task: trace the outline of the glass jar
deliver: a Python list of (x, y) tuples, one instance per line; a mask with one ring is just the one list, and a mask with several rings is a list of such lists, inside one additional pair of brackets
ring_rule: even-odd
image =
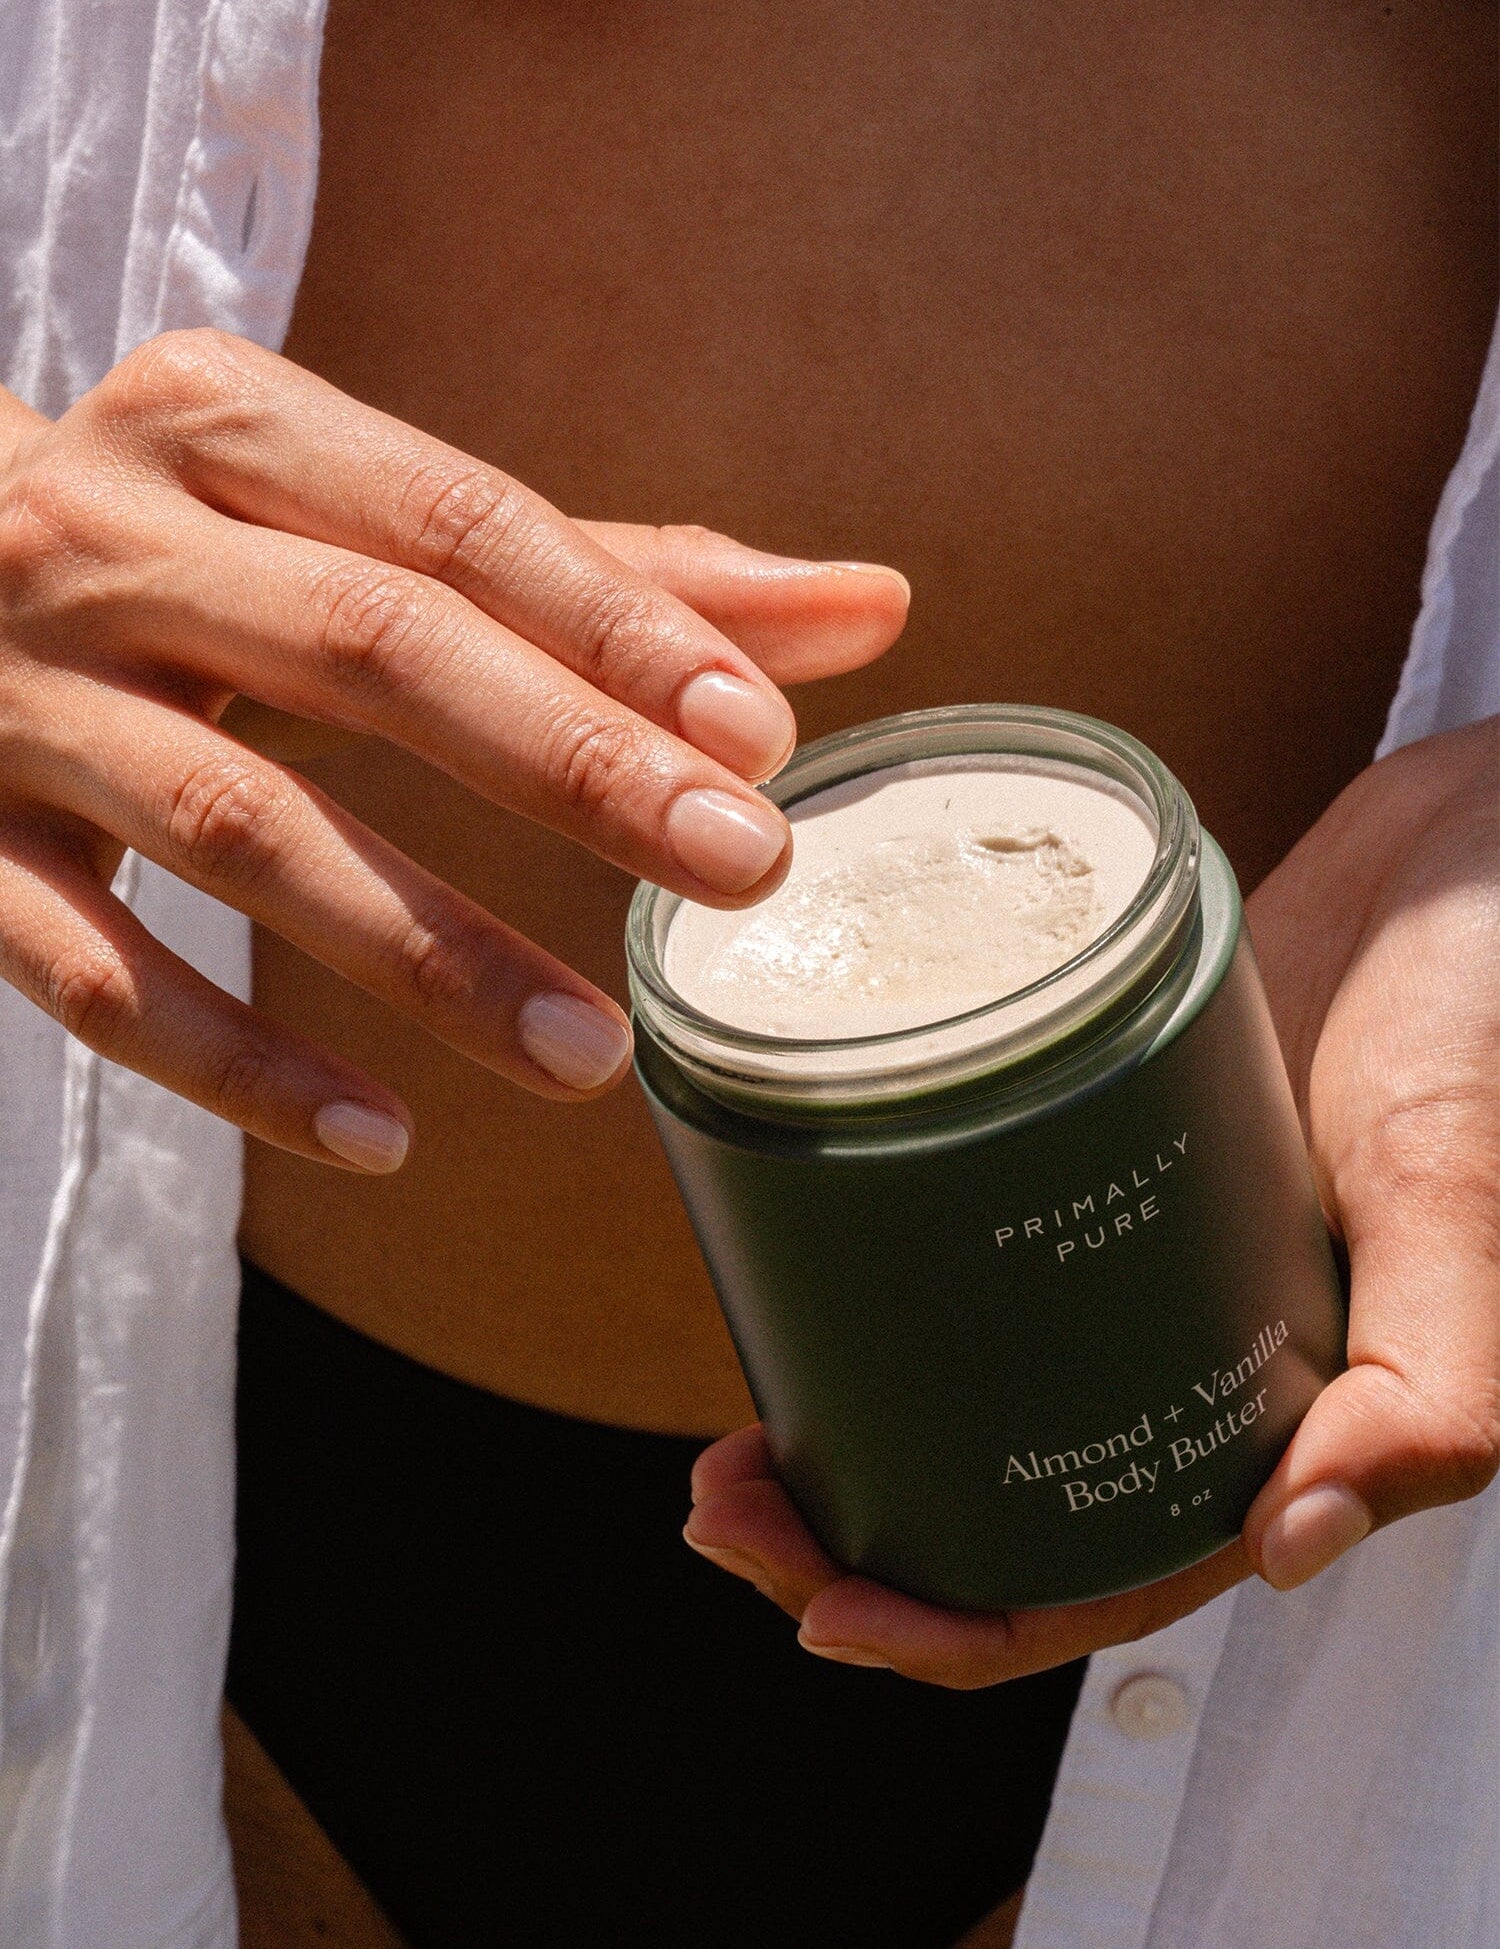
[(946, 1021), (874, 1036), (812, 1041), (756, 1034), (709, 1019), (671, 987), (664, 950), (680, 898), (644, 884), (633, 902), (627, 939), (641, 1078), (785, 1482), (824, 1549), (851, 1569), (935, 1602), (987, 1611), (1079, 1601), (1146, 1584), (1228, 1544), (1313, 1398), (1341, 1366), (1345, 1319), (1339, 1280), (1231, 870), (1167, 768), (1126, 732), (1075, 714), (1027, 707), (967, 706), (884, 719), (809, 745), (766, 790), (785, 809), (877, 773), (962, 763), (1065, 775), (1133, 802), (1157, 837), (1147, 878), (1116, 920), (1063, 966), (1009, 995)]

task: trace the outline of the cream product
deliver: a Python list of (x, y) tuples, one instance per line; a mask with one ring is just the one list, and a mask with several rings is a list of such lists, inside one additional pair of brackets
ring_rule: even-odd
[(977, 755), (959, 763), (941, 760), (903, 764), (812, 796), (791, 808), (795, 855), (788, 879), (771, 898), (745, 914), (681, 905), (666, 940), (664, 971), (678, 994), (706, 1015), (740, 1029), (791, 1039), (832, 1039), (899, 1032), (970, 1013), (1054, 972), (1116, 922), (1147, 877), (1155, 850), (1155, 834), (1137, 802), (1095, 772)]
[(768, 789), (794, 824), (795, 862), (785, 887), (757, 908), (729, 915), (642, 886), (627, 932), (640, 1075), (787, 1485), (825, 1549), (858, 1571), (943, 1604), (992, 1610), (1098, 1597), (1166, 1575), (1228, 1544), (1310, 1402), (1342, 1362), (1343, 1298), (1231, 873), (1172, 774), (1124, 731), (1073, 714), (1014, 706), (969, 706), (878, 721), (806, 748)]

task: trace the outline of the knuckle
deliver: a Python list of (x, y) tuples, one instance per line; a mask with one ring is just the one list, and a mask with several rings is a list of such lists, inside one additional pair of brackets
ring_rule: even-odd
[(15, 620), (36, 608), (51, 609), (64, 598), (67, 573), (85, 562), (112, 554), (96, 486), (60, 456), (35, 462), (0, 491), (0, 600)]
[(645, 663), (658, 657), (663, 647), (663, 630), (656, 597), (652, 591), (614, 583), (597, 592), (587, 606), (577, 633), (584, 674), (599, 683), (624, 682)]
[(523, 516), (527, 497), (517, 484), (491, 469), (475, 467), (458, 473), (433, 465), (420, 468), (406, 489), (400, 514), (402, 527), (411, 533), (412, 560), (417, 568), (441, 581), (492, 571), (498, 557), (508, 554)]
[(219, 398), (238, 368), (237, 341), (215, 328), (200, 327), (165, 332), (128, 353), (102, 381), (97, 396), (103, 409), (123, 417), (164, 414), (177, 410), (194, 410)]
[(479, 997), (483, 947), (473, 923), (449, 914), (435, 920), (414, 919), (397, 942), (394, 959), (401, 993), (422, 1011), (442, 1015), (469, 1010)]
[(253, 1123), (275, 1093), (276, 1059), (272, 1051), (255, 1037), (236, 1032), (208, 1059), (203, 1080), (207, 1107), (228, 1121), (242, 1126)]
[(1432, 1442), (1428, 1461), (1438, 1483), (1452, 1499), (1461, 1500), (1481, 1493), (1500, 1471), (1500, 1391), (1493, 1391), (1489, 1399), (1478, 1399), (1451, 1407)]
[(91, 1048), (106, 1051), (132, 1023), (138, 1013), (139, 999), (136, 985), (123, 961), (111, 951), (101, 949), (96, 955), (55, 965), (49, 973), (42, 1003), (67, 1032)]
[(419, 684), (438, 645), (434, 627), (435, 593), (414, 575), (385, 564), (359, 560), (327, 570), (316, 593), (315, 608), (319, 616), (317, 652), (326, 673), (341, 690), (400, 692)]
[(1361, 1420), (1377, 1438), (1384, 1455), (1382, 1474), (1401, 1512), (1463, 1499), (1481, 1492), (1500, 1470), (1500, 1377), (1465, 1373), (1461, 1378), (1421, 1380), (1389, 1368), (1376, 1375), (1377, 1389), (1362, 1405)]
[(624, 723), (561, 717), (548, 726), (541, 758), (542, 775), (552, 792), (573, 812), (594, 816), (626, 796), (637, 773), (633, 734)]
[(91, 396), (95, 417), (113, 433), (146, 437), (154, 444), (167, 435), (185, 442), (223, 428), (252, 412), (263, 394), (252, 345), (216, 328), (202, 327), (166, 332), (132, 351), (107, 375)]
[(1493, 1115), (1488, 1070), (1476, 1062), (1473, 1073), (1417, 1093), (1384, 1113), (1340, 1158), (1334, 1174), (1334, 1189), (1344, 1208), (1357, 1209), (1363, 1193), (1367, 1202), (1420, 1199), (1430, 1208), (1436, 1205), (1448, 1219), (1464, 1226), (1476, 1218), (1493, 1251), (1500, 1248), (1500, 1216), (1493, 1199), (1493, 1183), (1500, 1164), (1500, 1138)]
[(741, 545), (721, 532), (699, 524), (666, 524), (656, 530), (661, 545), (672, 551), (701, 552), (708, 550), (732, 550), (740, 553)]
[(11, 614), (30, 606), (55, 563), (70, 551), (68, 538), (74, 526), (73, 509), (60, 490), (61, 484), (34, 472), (7, 485), (0, 493), (0, 600)]
[(241, 887), (259, 878), (276, 858), (288, 808), (275, 789), (251, 767), (228, 758), (211, 758), (194, 765), (174, 788), (165, 823), (165, 836), (173, 859), (193, 876), (220, 881), (230, 879)]
[(0, 614), (9, 632), (41, 649), (58, 648), (65, 654), (107, 639), (112, 648), (152, 599), (153, 573), (175, 544), (154, 506), (139, 497), (135, 483), (66, 425), (52, 429), (0, 488)]

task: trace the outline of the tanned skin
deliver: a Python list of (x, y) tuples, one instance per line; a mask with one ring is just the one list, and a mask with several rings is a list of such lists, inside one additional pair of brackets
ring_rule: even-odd
[[(578, 517), (704, 525), (788, 555), (891, 562), (912, 581), (911, 621), (896, 648), (857, 673), (792, 691), (804, 739), (885, 712), (987, 697), (1065, 705), (1123, 724), (1163, 754), (1251, 888), (1370, 759), (1415, 614), (1426, 531), (1469, 412), (1494, 309), (1492, 11), (1475, 5), (1092, 6), (822, 0), (810, 7), (510, 8), (459, 0), (418, 7), (335, 0), (325, 63), (320, 200), (288, 353), (349, 392), (500, 466)], [(526, 1096), (264, 931), (256, 939), (256, 1001), (392, 1084), (415, 1114), (413, 1151), (396, 1177), (369, 1181), (253, 1144), (242, 1240), (252, 1258), (316, 1304), (427, 1363), (516, 1398), (626, 1426), (714, 1435), (750, 1410), (700, 1262), (633, 1083), (586, 1107)], [(311, 761), (308, 775), (374, 827), (621, 999), (627, 877), (573, 845), (490, 806), (394, 747), (368, 740)]]

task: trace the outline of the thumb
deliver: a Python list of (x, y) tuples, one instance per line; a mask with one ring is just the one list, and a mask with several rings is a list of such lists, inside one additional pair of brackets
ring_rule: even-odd
[(904, 578), (893, 569), (871, 564), (810, 562), (765, 553), (701, 527), (641, 525), (580, 521), (575, 524), (615, 556), (688, 605), (742, 649), (777, 683), (798, 682), (843, 673), (868, 663), (891, 645), (904, 627), (911, 591)]
[(1492, 1185), (1420, 1173), (1383, 1199), (1363, 1228), (1348, 1227), (1352, 1284), (1348, 1368), (1316, 1400), (1247, 1518), (1243, 1537), (1258, 1574), (1278, 1589), (1291, 1589), (1317, 1574), (1370, 1531), (1416, 1511), (1478, 1494), (1495, 1475), (1500, 1455), (1500, 1266)]

